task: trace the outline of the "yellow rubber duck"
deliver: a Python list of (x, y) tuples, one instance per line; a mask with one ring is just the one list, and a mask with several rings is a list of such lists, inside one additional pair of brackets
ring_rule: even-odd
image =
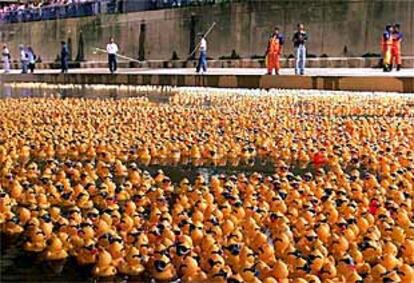
[(132, 246), (133, 247), (130, 247), (126, 253), (125, 260), (122, 261), (118, 266), (119, 272), (120, 272), (127, 275), (137, 276), (144, 272), (145, 268), (142, 262), (142, 257), (139, 252), (139, 251), (136, 247)]
[(68, 254), (64, 248), (63, 245), (62, 241), (56, 236), (52, 236), (52, 238), (48, 239), (48, 243), (45, 251), (45, 255), (44, 255), (46, 260), (62, 260), (68, 257)]
[(107, 251), (104, 249), (99, 249), (97, 257), (97, 261), (96, 264), (93, 269), (92, 272), (95, 276), (103, 277), (107, 277), (115, 275), (117, 272), (117, 270), (113, 263), (111, 254)]

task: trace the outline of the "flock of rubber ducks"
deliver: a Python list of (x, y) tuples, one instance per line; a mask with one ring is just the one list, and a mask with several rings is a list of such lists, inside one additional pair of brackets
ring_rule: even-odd
[[(111, 100), (29, 98), (0, 100), (0, 225), (2, 233), (23, 239), (22, 249), (47, 261), (63, 261), (72, 256), (79, 265), (91, 266), (93, 276), (104, 277), (122, 274), (168, 281), (179, 279), (185, 282), (317, 283), (321, 282), (414, 283), (414, 98), (402, 95), (304, 92), (295, 90), (262, 91), (170, 88), (169, 103), (155, 104), (146, 97)], [(153, 175), (141, 168), (152, 164), (235, 165), (254, 160), (271, 161), (275, 171), (271, 175), (258, 172), (234, 175), (219, 174), (207, 177), (199, 175), (174, 182), (162, 169)]]

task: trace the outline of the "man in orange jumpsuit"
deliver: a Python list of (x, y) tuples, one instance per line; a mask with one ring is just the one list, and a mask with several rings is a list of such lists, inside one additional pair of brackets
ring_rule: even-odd
[(282, 47), (284, 43), (284, 39), (282, 34), (279, 33), (279, 28), (276, 27), (273, 34), (272, 35), (269, 40), (268, 43), (266, 54), (267, 58), (267, 66), (268, 74), (272, 76), (273, 70), (274, 68), (276, 73), (274, 74), (279, 75), (280, 64), (279, 59), (280, 61), (280, 56), (282, 52)]
[(391, 63), (392, 65), (396, 65), (396, 70), (399, 71), (401, 67), (402, 62), (401, 53), (401, 43), (403, 39), (403, 34), (400, 30), (400, 25), (395, 23), (394, 28), (392, 35), (393, 44), (392, 45), (392, 58)]
[(391, 25), (387, 25), (385, 31), (382, 36), (381, 45), (383, 61), (383, 71), (386, 72), (390, 72), (392, 67), (392, 63), (391, 59), (392, 55), (392, 51), (393, 41), (392, 36), (393, 32), (393, 28)]

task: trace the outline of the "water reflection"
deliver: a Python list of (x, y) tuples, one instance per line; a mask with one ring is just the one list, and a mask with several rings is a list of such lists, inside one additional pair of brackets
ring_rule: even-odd
[(11, 98), (43, 97), (64, 98), (78, 98), (101, 99), (105, 99), (109, 98), (114, 99), (118, 99), (134, 97), (147, 97), (150, 102), (159, 103), (168, 103), (171, 92), (165, 92), (163, 87), (153, 87), (149, 86), (145, 87), (133, 86), (118, 86), (96, 85), (58, 85), (36, 84), (25, 83), (19, 84), (12, 84), (14, 83), (0, 85), (0, 99)]
[(0, 98), (8, 98), (12, 96), (12, 87), (9, 85), (3, 85), (0, 92)]

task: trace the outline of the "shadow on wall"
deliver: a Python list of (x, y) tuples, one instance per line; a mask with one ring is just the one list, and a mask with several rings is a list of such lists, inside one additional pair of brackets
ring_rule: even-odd
[(146, 30), (146, 24), (144, 20), (143, 19), (140, 25), (139, 45), (138, 58), (138, 60), (143, 61), (145, 60), (145, 48)]

